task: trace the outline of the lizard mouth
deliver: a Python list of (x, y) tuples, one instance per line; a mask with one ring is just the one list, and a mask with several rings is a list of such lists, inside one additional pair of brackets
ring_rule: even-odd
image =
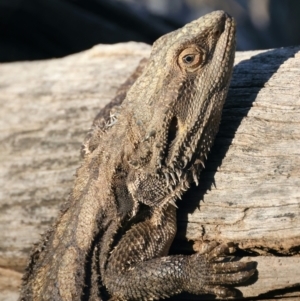
[(171, 120), (169, 125), (167, 137), (166, 151), (166, 155), (165, 156), (167, 160), (169, 156), (170, 156), (170, 154), (172, 147), (173, 146), (177, 135), (178, 129), (178, 120), (176, 116), (174, 116)]

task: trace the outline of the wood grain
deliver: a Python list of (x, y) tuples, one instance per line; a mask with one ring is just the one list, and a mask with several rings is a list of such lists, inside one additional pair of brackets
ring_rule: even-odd
[[(254, 297), (262, 295), (270, 300), (279, 292), (279, 296), (288, 293), (291, 299), (300, 297), (299, 255), (300, 249), (300, 46), (264, 51), (238, 52), (230, 91), (225, 105), (220, 132), (206, 164), (206, 170), (202, 173), (200, 185), (191, 189), (179, 204), (179, 229), (175, 247), (177, 251), (181, 249), (181, 243), (186, 237), (191, 240), (211, 239), (236, 242), (242, 251), (260, 256), (252, 258), (258, 262), (259, 273), (258, 281), (243, 291), (244, 296)], [(85, 52), (64, 58), (44, 61), (0, 64), (0, 230), (0, 300), (16, 300), (21, 273), (24, 269), (30, 249), (57, 215), (60, 205), (70, 192), (76, 168), (80, 165), (80, 145), (99, 110), (112, 99), (117, 88), (132, 73), (141, 58), (148, 57), (150, 47), (140, 43), (126, 43), (113, 45), (99, 45)]]

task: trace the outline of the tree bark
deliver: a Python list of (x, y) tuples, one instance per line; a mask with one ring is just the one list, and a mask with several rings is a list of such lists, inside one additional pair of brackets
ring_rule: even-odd
[[(201, 177), (199, 186), (191, 189), (178, 204), (178, 234), (171, 252), (190, 252), (192, 247), (185, 240), (216, 240), (222, 242), (232, 241), (237, 243), (241, 255), (253, 256), (242, 260), (255, 260), (258, 264), (258, 279), (254, 284), (239, 288), (245, 297), (273, 298), (287, 294), (290, 301), (300, 298), (300, 138), (300, 46), (280, 49), (259, 51), (237, 52), (232, 82), (224, 109), (220, 130)], [(112, 99), (117, 89), (135, 69), (140, 59), (149, 56), (150, 46), (139, 43), (126, 43), (113, 45), (99, 45), (85, 52), (60, 59), (42, 61), (0, 64), (0, 100), (1, 104), (0, 119), (0, 186), (0, 300), (16, 300), (21, 274), (25, 267), (32, 244), (37, 241), (57, 215), (61, 204), (71, 191), (75, 171), (80, 163), (80, 146), (98, 111)]]

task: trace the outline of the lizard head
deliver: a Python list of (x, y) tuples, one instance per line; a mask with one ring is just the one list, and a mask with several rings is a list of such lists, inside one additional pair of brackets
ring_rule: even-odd
[(149, 61), (143, 73), (128, 93), (125, 101), (131, 110), (134, 119), (139, 127), (139, 132), (144, 134), (144, 138), (139, 145), (136, 160), (136, 169), (129, 178), (129, 189), (132, 195), (144, 203), (151, 205), (163, 204), (174, 200), (181, 196), (182, 191), (186, 190), (193, 181), (197, 182), (198, 174), (211, 147), (219, 126), (223, 106), (229, 86), (233, 66), (235, 49), (235, 22), (229, 15), (222, 11), (216, 11), (188, 24), (183, 28), (163, 36), (154, 43)]

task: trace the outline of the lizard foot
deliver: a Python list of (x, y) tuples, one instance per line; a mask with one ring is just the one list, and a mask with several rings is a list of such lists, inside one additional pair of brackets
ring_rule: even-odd
[(197, 248), (198, 253), (191, 255), (189, 265), (189, 273), (186, 274), (191, 276), (188, 280), (188, 291), (198, 294), (213, 294), (222, 299), (231, 298), (235, 297), (236, 291), (232, 286), (240, 284), (248, 280), (256, 271), (256, 262), (250, 262), (228, 261), (229, 257), (225, 257), (234, 252), (235, 248), (233, 243), (221, 244), (218, 245), (215, 241), (211, 243), (205, 243)]

